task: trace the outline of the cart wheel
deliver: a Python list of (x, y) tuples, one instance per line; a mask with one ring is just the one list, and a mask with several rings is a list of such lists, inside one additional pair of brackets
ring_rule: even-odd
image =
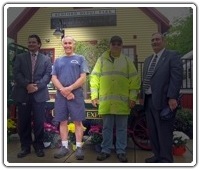
[(132, 124), (132, 128), (131, 137), (132, 139), (137, 146), (144, 150), (151, 150), (150, 142), (149, 138), (148, 131), (146, 123), (146, 117), (144, 116), (141, 117), (136, 119), (133, 125)]

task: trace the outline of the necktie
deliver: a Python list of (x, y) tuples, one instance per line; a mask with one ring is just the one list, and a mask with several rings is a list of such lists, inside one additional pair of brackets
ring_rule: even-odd
[(144, 77), (143, 86), (144, 90), (147, 90), (150, 86), (150, 81), (155, 69), (156, 64), (158, 56), (157, 58), (157, 54), (155, 57), (154, 55), (153, 61), (152, 59), (151, 65), (150, 65), (147, 73), (145, 79)]
[(33, 81), (33, 76), (36, 62), (36, 54), (33, 53), (31, 56), (32, 68), (32, 83)]

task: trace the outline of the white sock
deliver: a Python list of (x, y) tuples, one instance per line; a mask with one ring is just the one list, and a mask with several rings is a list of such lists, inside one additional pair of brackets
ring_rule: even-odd
[(76, 142), (76, 147), (82, 147), (82, 142)]
[(66, 141), (62, 141), (62, 146), (66, 146), (64, 147), (68, 148), (68, 140)]

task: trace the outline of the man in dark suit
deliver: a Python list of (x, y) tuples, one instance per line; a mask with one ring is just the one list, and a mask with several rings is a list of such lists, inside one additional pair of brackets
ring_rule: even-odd
[[(165, 49), (165, 43), (163, 35), (160, 33), (154, 33), (152, 36), (151, 43), (154, 53), (145, 60), (144, 64), (143, 77), (143, 81), (141, 91), (141, 101), (144, 105), (147, 123), (152, 149), (154, 156), (145, 160), (146, 163), (172, 163), (173, 161), (172, 149), (173, 139), (173, 126), (175, 118), (175, 114), (178, 103), (177, 98), (178, 100), (180, 90), (182, 83), (182, 77), (183, 70), (182, 63), (179, 56), (177, 52), (168, 50)], [(170, 112), (168, 113), (167, 118), (163, 119), (162, 114), (164, 109), (169, 108)]]
[[(28, 38), (28, 46), (29, 52), (17, 55), (14, 60), (13, 74), (15, 83), (12, 96), (17, 105), (18, 113), (17, 117), (18, 125), (18, 131), (20, 138), (21, 146), (21, 150), (16, 157), (20, 158), (24, 157), (31, 152), (31, 143), (36, 151), (35, 152), (38, 157), (44, 157), (43, 144), (44, 127), (45, 115), (45, 102), (49, 99), (49, 95), (47, 85), (50, 82), (51, 78), (52, 64), (50, 58), (38, 52), (41, 46), (41, 41), (38, 35), (30, 35)], [(33, 128), (34, 138), (34, 142), (32, 142), (32, 126)]]

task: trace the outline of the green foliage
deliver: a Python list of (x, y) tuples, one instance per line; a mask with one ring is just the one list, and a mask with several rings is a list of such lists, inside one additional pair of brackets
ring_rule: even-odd
[(75, 133), (69, 132), (68, 135), (68, 139), (71, 144), (76, 144), (76, 138)]
[(76, 44), (76, 48), (75, 52), (78, 54), (79, 54), (83, 55), (86, 59), (88, 63), (89, 71), (91, 72), (97, 60), (101, 55), (102, 53), (108, 49), (108, 45), (109, 43), (107, 39), (102, 39), (104, 40), (100, 40), (97, 44), (92, 44), (89, 42), (77, 42)]
[(97, 144), (101, 144), (101, 143), (103, 139), (102, 133), (102, 129), (103, 127), (102, 126), (97, 124), (98, 125), (94, 125), (90, 127), (90, 129), (88, 133), (91, 137), (91, 143), (97, 145)]
[(98, 56), (98, 57), (102, 55), (101, 54), (107, 50), (108, 50), (109, 46), (109, 41), (107, 39), (103, 39), (99, 41), (96, 47), (97, 48)]
[(191, 10), (189, 15), (188, 16), (184, 18), (178, 19), (174, 22), (169, 30), (169, 31), (166, 36), (167, 42), (167, 48), (174, 50), (176, 50), (180, 52), (181, 54), (185, 54), (193, 49), (193, 17), (192, 10)]
[(97, 144), (101, 144), (101, 143), (103, 139), (102, 134), (96, 133), (94, 133), (91, 138), (91, 143), (96, 145)]
[(188, 126), (192, 126), (193, 124), (193, 114), (191, 110), (189, 109), (181, 109), (177, 111), (177, 119), (178, 119), (183, 122)]
[(50, 148), (56, 148), (62, 146), (60, 135), (58, 133), (51, 131), (46, 131), (45, 129), (43, 142), (48, 142), (46, 143), (50, 142)]
[(10, 136), (12, 134), (17, 133), (17, 128), (16, 130), (17, 127), (15, 126), (17, 126), (15, 122), (11, 119), (7, 119), (7, 135)]
[(175, 125), (175, 130), (181, 131), (185, 133), (191, 138), (192, 138), (192, 134), (191, 134), (193, 130), (193, 112), (191, 110), (187, 109), (181, 109), (177, 110)]

